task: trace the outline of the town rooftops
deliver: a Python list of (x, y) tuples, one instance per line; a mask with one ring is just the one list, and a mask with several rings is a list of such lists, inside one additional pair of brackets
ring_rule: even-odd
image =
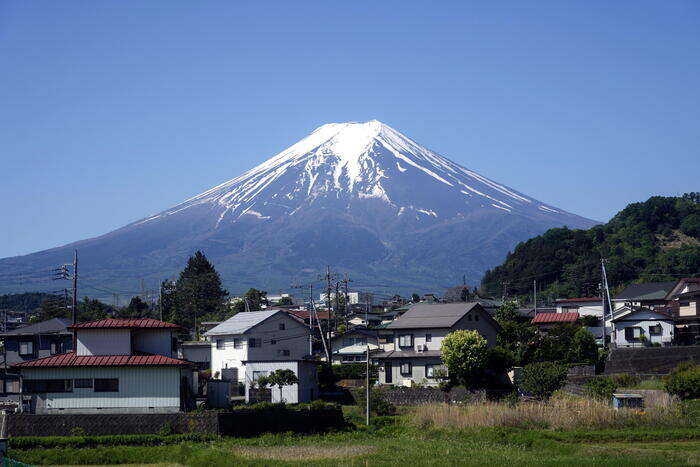
[(277, 309), (258, 311), (246, 312), (240, 312), (205, 333), (205, 336), (227, 335), (242, 334), (276, 314), (285, 312)]
[(612, 322), (624, 321), (628, 319), (632, 316), (641, 313), (645, 313), (653, 315), (659, 315), (654, 320), (668, 321), (672, 321), (673, 319), (670, 315), (664, 312), (654, 309), (654, 310), (647, 308), (641, 307), (637, 308), (637, 307), (632, 308), (624, 307), (618, 311), (620, 312), (616, 312), (614, 318), (613, 316)]
[(33, 324), (0, 334), (0, 337), (20, 336), (42, 334), (70, 334), (66, 327), (72, 322), (68, 319), (62, 318), (54, 318), (48, 320)]
[(531, 323), (534, 324), (563, 323), (571, 323), (576, 322), (579, 318), (578, 312), (566, 312), (562, 313), (539, 313), (532, 319)]
[(451, 328), (470, 311), (475, 308), (481, 308), (480, 304), (472, 302), (468, 303), (429, 304), (421, 303), (412, 306), (409, 310), (386, 327), (388, 329), (427, 328)]
[(93, 356), (78, 356), (75, 352), (61, 354), (18, 363), (14, 367), (26, 368), (45, 367), (73, 367), (116, 366), (190, 366), (189, 362), (159, 355), (115, 355)]
[(144, 319), (120, 319), (107, 318), (76, 324), (68, 326), (69, 329), (109, 328), (164, 328), (179, 329), (180, 326), (162, 321), (148, 318)]
[(596, 297), (580, 297), (578, 298), (562, 299), (558, 299), (554, 302), (557, 303), (562, 303), (583, 302), (587, 303), (590, 302), (596, 302), (600, 303), (602, 300), (602, 298)]
[(685, 284), (700, 284), (700, 278), (682, 278), (677, 281), (673, 286), (668, 293), (665, 298), (666, 300), (670, 300), (675, 298), (679, 295)]
[(318, 319), (325, 320), (329, 319), (329, 311), (317, 311), (314, 313), (306, 310), (290, 309), (284, 309), (284, 311), (300, 319), (305, 320), (310, 318), (310, 317), (314, 318), (318, 317)]
[(667, 281), (663, 282), (652, 282), (633, 284), (629, 285), (613, 298), (615, 300), (663, 300), (666, 296), (674, 287), (677, 281)]

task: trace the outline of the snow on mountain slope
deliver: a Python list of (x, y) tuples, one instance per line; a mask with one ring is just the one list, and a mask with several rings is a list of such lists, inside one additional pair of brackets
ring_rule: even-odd
[(397, 216), (410, 212), (427, 214), (436, 218), (451, 217), (471, 210), (478, 206), (507, 213), (530, 213), (565, 214), (561, 211), (469, 170), (433, 152), (378, 120), (361, 123), (334, 123), (323, 125), (302, 140), (251, 170), (188, 200), (173, 208), (143, 221), (148, 222), (203, 204), (211, 204), (219, 208), (217, 225), (223, 222), (235, 222), (243, 216), (248, 215), (267, 220), (286, 215), (294, 215), (301, 206), (312, 203), (319, 197), (333, 198), (346, 201), (361, 199), (378, 199), (393, 209)]

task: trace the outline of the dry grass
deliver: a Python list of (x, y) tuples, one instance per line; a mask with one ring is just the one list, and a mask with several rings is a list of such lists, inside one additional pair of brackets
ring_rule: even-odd
[(500, 426), (530, 428), (545, 428), (569, 430), (583, 428), (618, 428), (642, 426), (683, 426), (688, 424), (674, 407), (659, 407), (640, 412), (629, 410), (615, 410), (606, 403), (585, 399), (561, 398), (543, 402), (522, 402), (512, 407), (505, 403), (492, 402), (464, 405), (434, 405), (418, 407), (414, 413), (413, 421), (420, 426), (451, 427), (459, 428)]
[(305, 461), (336, 458), (345, 458), (359, 456), (373, 452), (375, 448), (371, 446), (349, 446), (327, 447), (301, 446), (276, 446), (274, 447), (242, 447), (234, 449), (236, 453), (250, 459), (267, 459), (283, 461)]

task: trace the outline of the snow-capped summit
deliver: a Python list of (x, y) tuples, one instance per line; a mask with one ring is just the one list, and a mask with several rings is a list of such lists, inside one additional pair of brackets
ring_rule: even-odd
[(509, 213), (517, 212), (556, 215), (565, 213), (467, 169), (424, 147), (382, 122), (372, 120), (367, 122), (331, 123), (320, 126), (303, 139), (249, 171), (144, 221), (148, 222), (203, 204), (210, 204), (220, 211), (216, 224), (235, 222), (247, 214), (265, 220), (295, 214), (302, 206), (315, 202), (319, 197), (351, 203), (356, 200), (379, 199), (398, 216), (404, 215), (442, 217), (464, 216), (477, 207)]
[(195, 249), (203, 250), (221, 273), (225, 284), (234, 294), (252, 287), (269, 290), (287, 289), (292, 282), (312, 279), (328, 264), (350, 274), (357, 285), (394, 292), (438, 291), (466, 275), (471, 284), (476, 284), (485, 270), (501, 262), (511, 247), (554, 226), (589, 227), (595, 223), (539, 201), (466, 168), (434, 152), (387, 125), (375, 120), (364, 122), (331, 123), (320, 126), (298, 142), (249, 171), (162, 212), (102, 236), (26, 256), (0, 260), (0, 273), (11, 270), (16, 275), (53, 267), (71, 259), (73, 247), (81, 251), (81, 272), (94, 283), (129, 290), (138, 290), (141, 279), (161, 280), (178, 272)]

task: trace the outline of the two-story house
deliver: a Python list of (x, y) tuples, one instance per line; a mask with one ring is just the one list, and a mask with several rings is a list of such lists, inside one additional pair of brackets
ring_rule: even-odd
[(191, 408), (191, 363), (174, 358), (174, 333), (180, 331), (180, 326), (153, 319), (101, 319), (94, 321), (67, 326), (75, 333), (76, 350), (18, 363), (12, 367), (21, 373), (23, 395), (28, 395), (29, 410), (34, 413), (166, 413)]
[(667, 302), (667, 311), (674, 317), (676, 332), (676, 339), (678, 343), (687, 345), (700, 344), (700, 278), (682, 278), (676, 282), (665, 298)]
[(436, 385), (440, 382), (436, 377), (436, 371), (444, 368), (441, 356), (441, 347), (443, 339), (451, 332), (458, 330), (477, 330), (488, 342), (489, 346), (495, 345), (500, 326), (479, 303), (460, 303), (438, 304), (421, 303), (415, 305), (401, 317), (386, 326), (385, 331), (393, 331), (391, 345), (393, 349), (375, 353), (371, 357), (379, 366), (379, 380), (380, 384), (401, 385), (410, 385), (414, 383)]
[(641, 307), (652, 309), (659, 307), (665, 307), (667, 303), (666, 297), (678, 281), (666, 281), (664, 282), (650, 282), (631, 284), (626, 287), (612, 298), (613, 308), (617, 310), (625, 306), (638, 308)]
[(617, 347), (628, 347), (661, 346), (670, 345), (674, 339), (674, 322), (672, 317), (664, 312), (650, 308), (625, 306), (615, 312), (611, 320), (612, 326), (611, 342)]
[(379, 334), (377, 330), (368, 329), (363, 327), (356, 327), (345, 333), (335, 336), (331, 339), (332, 361), (335, 364), (365, 362), (368, 347), (370, 352), (374, 352), (382, 348), (378, 342)]
[(0, 334), (3, 341), (2, 381), (0, 383), (0, 391), (5, 395), (17, 394), (20, 392), (19, 375), (9, 369), (14, 365), (21, 362), (63, 353), (73, 350), (72, 340), (73, 334), (67, 328), (71, 320), (60, 318), (54, 318), (45, 321), (22, 327)]
[(267, 310), (263, 311), (245, 312), (238, 313), (205, 333), (211, 342), (211, 360), (212, 376), (216, 379), (227, 379), (245, 384), (246, 378), (245, 362), (256, 361), (281, 361), (300, 360), (310, 356), (310, 332), (308, 327), (285, 311), (279, 310)]

